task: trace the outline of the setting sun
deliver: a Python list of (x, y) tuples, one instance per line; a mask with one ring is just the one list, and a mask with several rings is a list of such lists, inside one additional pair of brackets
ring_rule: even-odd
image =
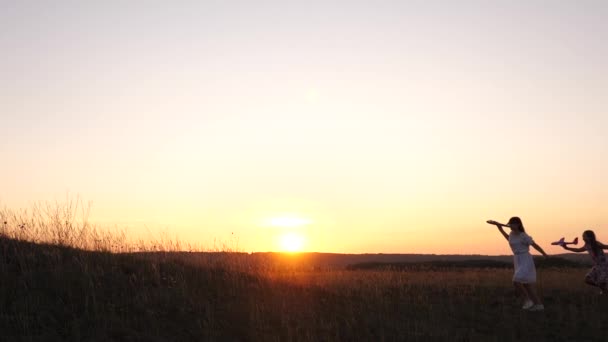
[(297, 233), (293, 232), (289, 232), (281, 236), (279, 241), (281, 250), (287, 252), (297, 252), (302, 251), (304, 244), (305, 240), (303, 236)]
[(275, 236), (277, 249), (284, 252), (301, 252), (307, 240), (304, 233), (305, 228), (313, 222), (312, 220), (301, 215), (290, 213), (285, 213), (280, 215), (271, 217), (265, 221), (265, 226), (270, 227), (274, 236)]

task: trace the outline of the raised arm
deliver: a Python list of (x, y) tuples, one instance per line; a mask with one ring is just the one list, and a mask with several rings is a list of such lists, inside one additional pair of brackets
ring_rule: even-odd
[(508, 225), (503, 224), (493, 220), (488, 220), (487, 223), (494, 225), (498, 228), (499, 232), (504, 236), (507, 241), (508, 241), (509, 237), (507, 233), (504, 231), (503, 227), (508, 227)]
[(534, 242), (532, 242), (531, 246), (534, 248), (540, 253), (544, 256), (546, 257), (548, 256), (542, 248)]
[(504, 230), (502, 225), (498, 224), (497, 227), (499, 231), (504, 237), (507, 241), (509, 240), (509, 236)]

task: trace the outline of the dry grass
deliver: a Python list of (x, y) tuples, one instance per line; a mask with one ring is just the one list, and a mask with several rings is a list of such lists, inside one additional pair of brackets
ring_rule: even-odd
[(30, 211), (13, 212), (5, 209), (0, 214), (3, 224), (0, 242), (0, 340), (31, 341), (370, 341), (605, 341), (608, 334), (608, 299), (582, 283), (585, 269), (539, 269), (539, 285), (547, 310), (541, 313), (523, 312), (510, 284), (511, 271), (503, 269), (445, 269), (441, 271), (381, 271), (303, 270), (294, 256), (256, 258), (248, 254), (232, 252), (180, 252), (182, 246), (172, 240), (130, 244), (120, 235), (113, 235), (92, 226), (73, 212), (87, 213), (81, 207), (72, 205), (51, 207), (39, 206)]
[(201, 251), (201, 249), (188, 244), (183, 244), (178, 240), (163, 234), (156, 236), (150, 235), (147, 239), (131, 240), (124, 229), (101, 227), (89, 222), (90, 205), (77, 198), (61, 202), (40, 202), (33, 204), (30, 208), (15, 210), (5, 207), (0, 209), (0, 235), (15, 240), (70, 247), (86, 250), (119, 253), (144, 252)]

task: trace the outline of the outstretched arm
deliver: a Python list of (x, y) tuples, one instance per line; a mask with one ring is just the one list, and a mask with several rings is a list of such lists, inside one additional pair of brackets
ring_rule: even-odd
[(485, 221), (489, 224), (497, 226), (497, 227), (500, 232), (505, 238), (508, 242), (509, 237), (507, 233), (504, 231), (503, 227), (508, 227), (508, 225), (503, 224), (493, 220), (487, 220), (489, 221)]
[(608, 245), (606, 245), (598, 241), (597, 243), (600, 248), (603, 249), (608, 249)]
[(548, 256), (542, 248), (534, 242), (530, 245), (534, 248), (540, 253), (544, 256), (546, 257)]
[(583, 252), (587, 250), (583, 247), (577, 248), (572, 248), (565, 245), (561, 245), (563, 249), (573, 252)]

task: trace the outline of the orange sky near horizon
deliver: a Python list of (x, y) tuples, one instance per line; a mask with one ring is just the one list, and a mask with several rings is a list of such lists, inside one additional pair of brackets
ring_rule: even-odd
[(452, 1), (304, 2), (150, 2), (146, 6), (112, 1), (94, 4), (66, 2), (40, 3), (0, 3), (0, 128), (0, 207), (27, 208), (36, 202), (78, 197), (91, 204), (91, 220), (105, 227), (126, 229), (132, 237), (163, 232), (187, 242), (213, 249), (218, 244), (248, 252), (293, 249), (322, 252), (372, 253), (509, 254), (508, 244), (486, 219), (505, 221), (511, 216), (521, 216), (529, 233), (550, 254), (563, 252), (549, 243), (561, 237), (572, 238), (594, 228), (600, 240), (608, 240), (608, 133), (608, 63), (608, 4), (590, 0), (573, 3), (548, 1)]

